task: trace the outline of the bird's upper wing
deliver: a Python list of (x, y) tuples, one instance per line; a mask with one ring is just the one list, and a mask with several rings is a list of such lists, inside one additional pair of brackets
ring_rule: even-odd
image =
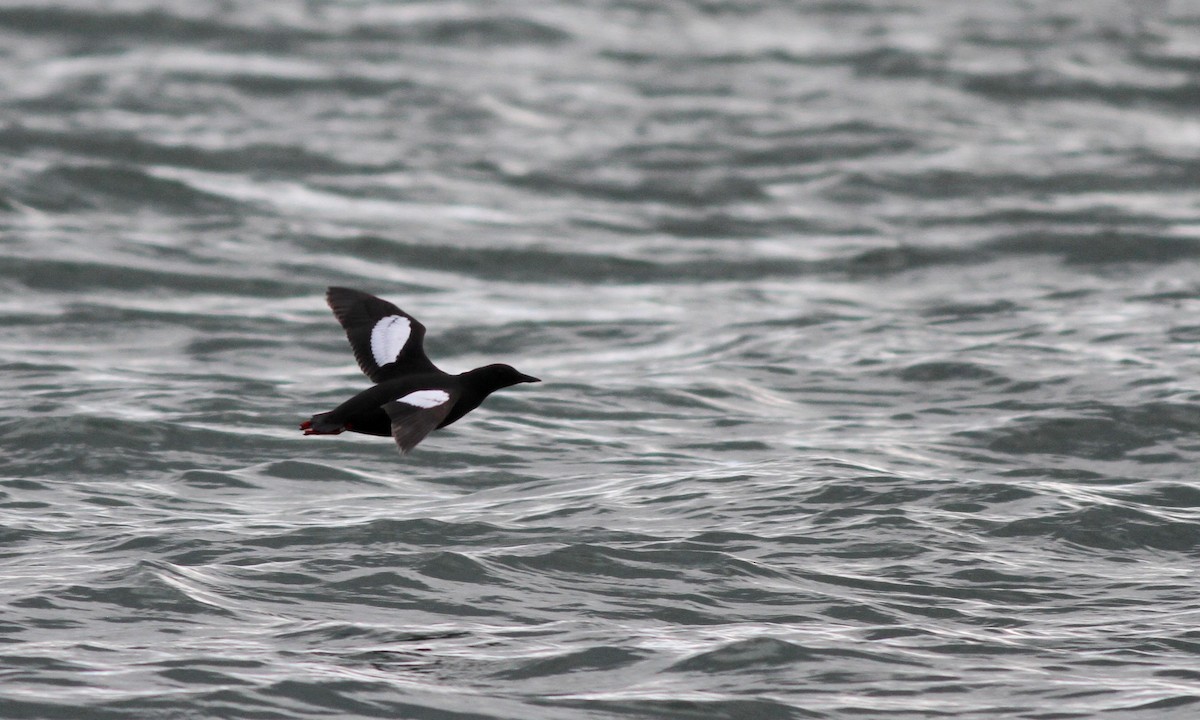
[(423, 389), (408, 392), (404, 395), (382, 406), (391, 419), (392, 436), (399, 448), (401, 454), (407, 454), (426, 436), (436, 428), (448, 414), (458, 398), (458, 394), (453, 391), (441, 389)]
[(426, 329), (421, 323), (391, 303), (364, 292), (342, 287), (329, 287), (326, 294), (326, 300), (339, 322), (344, 328), (359, 366), (368, 377), (377, 383), (404, 375), (437, 370), (424, 353), (423, 345)]

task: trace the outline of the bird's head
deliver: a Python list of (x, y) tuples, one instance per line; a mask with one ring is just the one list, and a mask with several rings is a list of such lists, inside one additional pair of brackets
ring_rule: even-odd
[(470, 371), (466, 374), (473, 381), (490, 392), (499, 389), (522, 383), (531, 383), (540, 382), (540, 379), (520, 372), (507, 364), (493, 364)]

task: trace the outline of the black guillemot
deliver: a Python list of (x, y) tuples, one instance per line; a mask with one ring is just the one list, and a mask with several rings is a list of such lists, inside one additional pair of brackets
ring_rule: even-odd
[(317, 414), (300, 425), (305, 435), (338, 434), (347, 431), (393, 438), (402, 454), (408, 454), (429, 432), (449, 425), (480, 405), (483, 400), (494, 391), (517, 384), (541, 381), (504, 364), (493, 364), (455, 375), (440, 371), (426, 356), (423, 345), (426, 329), (420, 322), (391, 303), (367, 293), (342, 287), (329, 287), (326, 294), (326, 301), (345, 331), (360, 368), (376, 384), (352, 397), (331, 411)]

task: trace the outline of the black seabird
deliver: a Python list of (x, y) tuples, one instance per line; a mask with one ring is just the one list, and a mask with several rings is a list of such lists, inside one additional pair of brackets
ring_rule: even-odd
[(418, 321), (391, 303), (367, 293), (342, 287), (329, 287), (326, 294), (327, 302), (346, 333), (360, 368), (376, 384), (352, 397), (331, 411), (317, 414), (300, 425), (305, 435), (338, 434), (348, 431), (394, 438), (402, 454), (408, 454), (429, 432), (449, 425), (480, 405), (483, 400), (494, 391), (520, 383), (539, 382), (538, 378), (523, 374), (506, 364), (493, 364), (455, 375), (440, 371), (426, 356), (423, 347), (426, 328)]

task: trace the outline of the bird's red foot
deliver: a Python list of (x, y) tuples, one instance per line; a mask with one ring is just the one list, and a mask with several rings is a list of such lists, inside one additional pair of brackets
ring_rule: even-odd
[(300, 429), (304, 431), (303, 435), (337, 435), (342, 433), (348, 429), (348, 427), (339, 427), (333, 430), (318, 430), (313, 427), (311, 420), (305, 421), (300, 424)]

